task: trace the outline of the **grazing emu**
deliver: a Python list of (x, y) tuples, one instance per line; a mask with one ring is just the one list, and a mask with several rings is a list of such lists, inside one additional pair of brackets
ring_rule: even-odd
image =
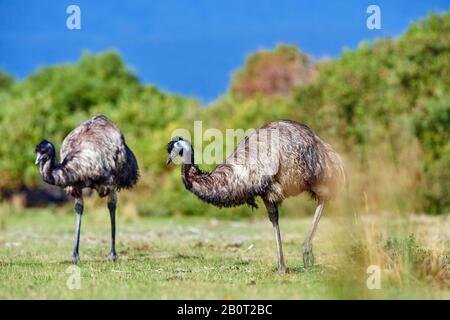
[(83, 211), (83, 205), (82, 188), (94, 188), (101, 197), (109, 196), (107, 203), (110, 214), (111, 224), (111, 250), (109, 260), (116, 261), (118, 257), (115, 248), (115, 215), (117, 198), (116, 191), (125, 188), (131, 188), (137, 181), (139, 175), (137, 162), (132, 152), (128, 147), (122, 134), (118, 127), (104, 116), (98, 115), (83, 123), (71, 132), (63, 141), (60, 154), (61, 163), (56, 163), (55, 156), (55, 147), (49, 142), (44, 140), (36, 146), (35, 151), (37, 155), (36, 164), (40, 164), (40, 174), (46, 183), (64, 188), (66, 192), (75, 198), (75, 211), (77, 216), (76, 235), (75, 245), (71, 261), (75, 264), (79, 262), (79, 246), (81, 219)]
[(340, 156), (335, 152), (331, 146), (322, 140), (307, 126), (288, 120), (281, 120), (271, 122), (260, 128), (240, 142), (234, 153), (210, 173), (201, 171), (194, 162), (194, 152), (190, 143), (179, 137), (173, 138), (168, 145), (168, 165), (176, 156), (181, 156), (182, 160), (181, 174), (185, 187), (202, 200), (220, 207), (228, 207), (246, 204), (256, 208), (255, 197), (260, 196), (264, 203), (274, 228), (276, 240), (279, 272), (286, 272), (283, 255), (282, 245), (278, 221), (278, 207), (286, 197), (298, 195), (304, 191), (309, 192), (318, 202), (311, 228), (302, 248), (304, 265), (306, 269), (314, 264), (314, 259), (312, 251), (312, 240), (324, 206), (324, 202), (332, 197), (337, 187), (345, 183), (345, 173), (343, 163)]

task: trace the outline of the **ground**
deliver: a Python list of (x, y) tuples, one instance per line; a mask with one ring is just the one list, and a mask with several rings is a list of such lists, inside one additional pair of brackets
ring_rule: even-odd
[[(280, 221), (287, 265), (290, 270), (289, 274), (277, 274), (276, 269), (275, 241), (270, 222), (261, 215), (233, 220), (199, 217), (136, 217), (130, 220), (119, 215), (117, 249), (120, 259), (115, 263), (108, 261), (110, 229), (106, 209), (84, 214), (82, 225), (79, 270), (81, 276), (79, 289), (70, 289), (72, 272), (70, 260), (74, 238), (75, 216), (70, 214), (59, 214), (57, 209), (39, 209), (0, 215), (0, 299), (247, 299), (312, 299), (421, 298), (425, 299), (450, 298), (449, 260), (450, 215), (435, 217), (416, 215), (389, 217), (371, 214), (360, 217), (325, 216), (320, 223), (314, 243), (314, 249), (317, 265), (310, 270), (303, 270), (300, 247), (310, 223), (311, 217), (298, 218), (282, 217)], [(367, 267), (372, 264), (380, 267), (380, 289), (367, 289)]]

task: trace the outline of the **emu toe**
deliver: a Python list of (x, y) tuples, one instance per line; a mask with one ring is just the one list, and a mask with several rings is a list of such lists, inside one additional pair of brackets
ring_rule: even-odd
[(314, 257), (313, 253), (312, 248), (311, 246), (304, 246), (303, 249), (303, 258), (304, 268), (307, 269), (308, 269), (314, 265)]
[(72, 257), (72, 264), (76, 264), (80, 261), (79, 256), (78, 254), (74, 254)]
[(118, 256), (115, 252), (111, 252), (109, 255), (109, 261), (114, 262), (116, 262), (117, 261), (119, 257)]
[(289, 273), (289, 269), (283, 265), (284, 266), (278, 266), (278, 273), (281, 274), (285, 274)]

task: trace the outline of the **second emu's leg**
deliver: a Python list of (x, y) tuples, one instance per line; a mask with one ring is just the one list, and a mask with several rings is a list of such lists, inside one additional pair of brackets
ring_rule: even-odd
[(303, 243), (303, 247), (302, 251), (303, 255), (303, 260), (305, 269), (309, 268), (309, 267), (313, 266), (314, 262), (314, 258), (312, 250), (312, 240), (322, 213), (324, 202), (322, 199), (319, 199), (317, 208), (316, 209), (315, 213), (311, 226), (310, 231), (307, 237)]
[(274, 228), (275, 233), (277, 250), (278, 264), (278, 272), (283, 273), (289, 272), (285, 265), (280, 232), (278, 221), (279, 219), (278, 208), (277, 204), (268, 201), (264, 199), (264, 203), (268, 212), (268, 214), (270, 221), (271, 221)]
[(115, 229), (116, 225), (115, 221), (116, 211), (117, 197), (115, 191), (111, 192), (108, 198), (108, 208), (110, 213), (111, 225), (111, 251), (109, 256), (109, 260), (112, 261), (116, 261), (118, 258), (115, 248)]
[(79, 261), (79, 248), (80, 236), (81, 220), (83, 212), (83, 198), (78, 196), (75, 200), (75, 210), (77, 218), (76, 229), (76, 238), (74, 250), (73, 249), (72, 262), (73, 264), (77, 264)]

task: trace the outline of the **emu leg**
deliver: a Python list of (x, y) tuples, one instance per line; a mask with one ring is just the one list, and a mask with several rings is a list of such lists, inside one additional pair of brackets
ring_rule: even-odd
[(76, 227), (76, 239), (72, 257), (72, 263), (76, 265), (79, 261), (79, 248), (80, 236), (81, 220), (83, 212), (83, 200), (81, 197), (75, 199), (75, 207), (74, 207), (76, 214), (77, 218)]
[(271, 221), (274, 228), (275, 233), (277, 250), (278, 266), (278, 272), (280, 273), (284, 273), (288, 272), (288, 270), (285, 265), (284, 260), (281, 237), (278, 221), (279, 219), (278, 209), (277, 205), (271, 202), (264, 200), (265, 205), (268, 212), (268, 214), (270, 221)]
[(111, 249), (109, 257), (110, 262), (111, 261), (115, 261), (118, 259), (118, 255), (116, 254), (115, 245), (115, 236), (116, 222), (115, 224), (116, 209), (117, 197), (115, 192), (113, 192), (109, 195), (108, 202), (108, 208), (110, 213), (111, 225)]
[(307, 269), (312, 266), (314, 265), (314, 257), (312, 249), (312, 240), (317, 227), (318, 223), (320, 219), (324, 204), (323, 200), (319, 198), (319, 202), (317, 207), (315, 213), (311, 226), (310, 231), (307, 237), (303, 243), (302, 254), (303, 252), (303, 260), (305, 269)]

